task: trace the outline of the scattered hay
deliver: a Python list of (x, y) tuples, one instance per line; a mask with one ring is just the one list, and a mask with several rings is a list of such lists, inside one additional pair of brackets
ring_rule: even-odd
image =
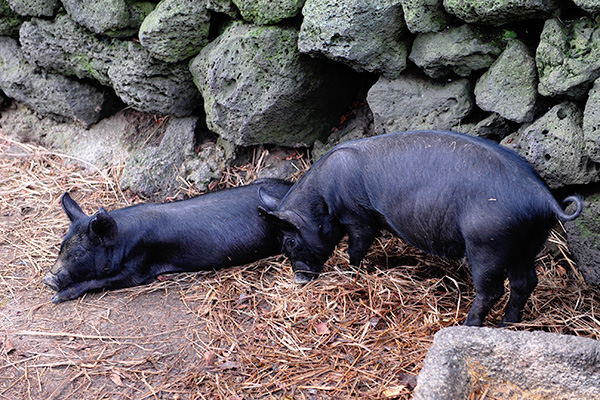
[[(468, 269), (463, 262), (451, 262), (427, 256), (387, 234), (376, 241), (359, 272), (349, 268), (345, 241), (340, 244), (319, 279), (300, 289), (292, 283), (290, 265), (281, 255), (251, 265), (207, 273), (175, 275), (146, 286), (118, 291), (119, 295), (134, 297), (157, 291), (176, 291), (193, 322), (176, 331), (187, 339), (186, 349), (195, 353), (201, 362), (183, 363), (181, 354), (172, 364), (166, 354), (150, 362), (161, 365), (151, 372), (144, 369), (146, 358), (117, 363), (104, 354), (109, 342), (121, 340), (141, 348), (157, 344), (149, 337), (119, 335), (118, 331), (100, 333), (97, 327), (66, 332), (38, 328), (20, 335), (69, 336), (93, 346), (92, 363), (74, 362), (66, 355), (44, 365), (36, 359), (20, 361), (18, 365), (8, 357), (10, 340), (5, 339), (0, 361), (0, 382), (12, 368), (17, 379), (0, 388), (0, 398), (15, 398), (12, 393), (28, 393), (42, 382), (47, 370), (61, 368), (69, 375), (51, 396), (80, 381), (79, 387), (90, 387), (93, 380), (103, 377), (120, 389), (126, 379), (142, 381), (138, 398), (201, 399), (337, 399), (348, 398), (375, 399), (409, 399), (425, 355), (438, 329), (463, 323), (474, 295)], [(27, 291), (43, 292), (41, 278), (54, 262), (60, 241), (68, 225), (60, 209), (59, 198), (64, 191), (73, 191), (85, 211), (94, 212), (100, 205), (112, 210), (140, 200), (120, 190), (118, 184), (119, 168), (104, 171), (73, 166), (70, 159), (37, 146), (20, 144), (0, 135), (0, 203), (0, 253), (3, 261), (0, 276), (0, 304), (5, 305), (8, 298), (18, 299)], [(553, 231), (548, 248), (538, 259), (537, 265), (540, 282), (526, 308), (524, 322), (512, 329), (543, 330), (600, 339), (599, 291), (585, 284), (569, 257), (564, 238)], [(215, 188), (234, 186), (254, 180), (265, 152), (257, 152), (249, 165), (229, 169)], [(117, 389), (102, 386), (97, 392), (70, 393), (69, 399), (121, 398)], [(487, 323), (494, 325), (500, 318), (506, 299), (492, 312)], [(83, 314), (104, 295), (80, 302), (79, 312)], [(22, 301), (23, 313), (30, 313), (42, 306)], [(183, 181), (180, 194), (188, 196), (196, 193)], [(160, 312), (150, 307), (141, 311), (160, 319)], [(6, 310), (0, 307), (0, 318), (9, 318)], [(143, 328), (144, 318), (130, 322)], [(160, 340), (174, 340), (173, 333)], [(44, 318), (54, 318), (50, 310)]]

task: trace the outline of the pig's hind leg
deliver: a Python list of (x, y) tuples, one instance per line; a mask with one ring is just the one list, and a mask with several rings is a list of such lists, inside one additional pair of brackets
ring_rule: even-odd
[(507, 270), (510, 286), (510, 297), (505, 309), (505, 313), (504, 317), (500, 323), (500, 327), (508, 324), (520, 322), (522, 311), (528, 299), (538, 283), (538, 279), (535, 271), (535, 267), (534, 263), (535, 255), (528, 255), (524, 252), (520, 254), (523, 260), (510, 266)]
[(471, 268), (476, 295), (473, 303), (465, 321), (465, 325), (470, 326), (482, 326), (485, 318), (491, 309), (503, 295), (505, 291), (504, 285), (505, 277), (504, 263), (496, 257), (493, 250), (486, 246), (476, 246), (472, 245), (467, 245), (467, 257)]

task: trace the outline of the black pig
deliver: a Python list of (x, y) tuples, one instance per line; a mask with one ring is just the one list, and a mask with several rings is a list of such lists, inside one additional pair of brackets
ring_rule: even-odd
[[(337, 146), (317, 161), (292, 188), (274, 211), (266, 207), (260, 211), (281, 225), (283, 232), (283, 250), (291, 260), (297, 283), (306, 283), (316, 276), (344, 234), (348, 234), (350, 263), (358, 266), (381, 228), (386, 229), (410, 244), (427, 252), (449, 258), (460, 258), (466, 254), (471, 267), (477, 295), (464, 324), (480, 326), (491, 308), (504, 293), (504, 277), (509, 276), (511, 295), (501, 324), (518, 322), (523, 307), (537, 283), (534, 261), (557, 217), (563, 221), (575, 219), (581, 213), (582, 203), (578, 197), (570, 196), (564, 202), (575, 202), (576, 210), (570, 215), (564, 211), (534, 169), (516, 153), (487, 140), (449, 131), (415, 131), (389, 134), (347, 142)], [(260, 193), (268, 205), (274, 202), (267, 193)]]
[(51, 299), (56, 303), (76, 298), (88, 291), (102, 289), (114, 289), (145, 284), (160, 274), (175, 272), (207, 270), (249, 263), (280, 252), (281, 244), (278, 240), (278, 232), (257, 212), (260, 202), (258, 192), (259, 188), (280, 201), (292, 184), (284, 181), (269, 179), (245, 186), (210, 193), (186, 200), (163, 204), (141, 204), (108, 212), (101, 208), (94, 216), (87, 216), (75, 201), (66, 192), (61, 199), (62, 206), (71, 222), (71, 226), (61, 245), (57, 261), (43, 281), (58, 293)]

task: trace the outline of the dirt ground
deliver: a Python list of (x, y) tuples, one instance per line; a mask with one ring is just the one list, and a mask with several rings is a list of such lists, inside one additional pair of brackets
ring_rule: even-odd
[[(461, 262), (450, 262), (426, 256), (386, 235), (375, 243), (361, 271), (349, 271), (345, 244), (339, 246), (319, 280), (300, 289), (292, 283), (290, 265), (281, 255), (254, 264), (216, 272), (170, 275), (146, 286), (102, 293), (86, 294), (83, 298), (56, 305), (50, 302), (53, 292), (40, 281), (51, 267), (68, 224), (59, 206), (60, 195), (68, 190), (89, 214), (102, 206), (110, 210), (139, 200), (118, 189), (118, 168), (111, 170), (84, 169), (70, 164), (73, 160), (37, 146), (17, 143), (0, 136), (0, 399), (88, 399), (232, 399), (410, 399), (426, 351), (438, 329), (463, 323), (474, 294), (467, 267)], [(599, 291), (586, 285), (573, 268), (560, 236), (554, 234), (548, 247), (538, 260), (540, 283), (525, 311), (524, 322), (515, 329), (542, 330), (600, 338)], [(490, 315), (489, 326), (493, 326), (501, 317), (501, 305)]]

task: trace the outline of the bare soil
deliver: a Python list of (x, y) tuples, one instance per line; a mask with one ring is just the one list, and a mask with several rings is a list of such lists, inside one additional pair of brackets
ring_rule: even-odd
[[(463, 262), (450, 262), (426, 256), (386, 234), (375, 243), (361, 271), (350, 271), (344, 242), (338, 247), (320, 279), (300, 289), (293, 284), (289, 264), (281, 255), (251, 265), (214, 272), (166, 276), (147, 286), (109, 292), (86, 294), (83, 298), (57, 305), (49, 302), (53, 292), (40, 281), (52, 265), (69, 222), (60, 209), (59, 197), (69, 190), (89, 214), (102, 206), (111, 210), (140, 200), (118, 189), (118, 167), (111, 170), (85, 169), (72, 165), (69, 159), (41, 147), (16, 143), (0, 134), (0, 399), (88, 399), (232, 399), (410, 399), (424, 357), (435, 333), (443, 327), (462, 324), (474, 295), (467, 268)], [(599, 291), (586, 285), (573, 267), (563, 240), (556, 232), (538, 260), (539, 285), (525, 311), (524, 322), (514, 329), (539, 329), (600, 339)], [(503, 303), (491, 314), (488, 323), (491, 327), (500, 319)]]

